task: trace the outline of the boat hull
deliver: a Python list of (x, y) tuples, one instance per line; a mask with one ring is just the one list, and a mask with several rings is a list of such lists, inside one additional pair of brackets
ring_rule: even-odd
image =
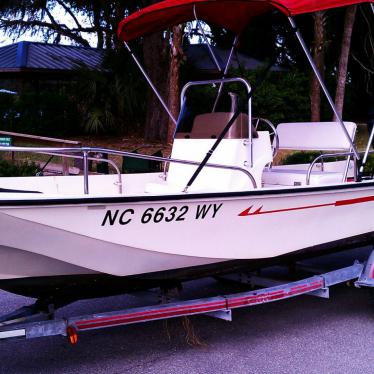
[(0, 208), (0, 226), (1, 230), (0, 247), (0, 280), (30, 279), (46, 279), (50, 277), (79, 276), (104, 274), (109, 276), (144, 279), (146, 274), (162, 274), (161, 279), (181, 279), (176, 275), (176, 270), (191, 269), (185, 274), (207, 274), (202, 269), (227, 270), (227, 264), (234, 263), (247, 266), (251, 262), (255, 267), (267, 259), (268, 263), (275, 259), (319, 248), (330, 248), (332, 243), (341, 243), (350, 238), (364, 238), (364, 243), (374, 230), (374, 223), (371, 218), (374, 206), (374, 184), (364, 182), (317, 188), (299, 188), (211, 194), (186, 194), (159, 196), (139, 196), (111, 198), (100, 197), (88, 198), (53, 199), (43, 196), (26, 200), (14, 199), (2, 200)]
[(252, 260), (234, 260), (190, 267), (186, 267), (122, 277), (99, 273), (92, 273), (72, 267), (69, 275), (57, 275), (26, 277), (0, 280), (0, 288), (10, 292), (25, 296), (37, 298), (43, 302), (54, 303), (56, 307), (62, 306), (80, 299), (93, 298), (128, 293), (156, 288), (169, 289), (179, 287), (183, 282), (210, 276), (214, 276), (241, 271), (247, 272), (269, 266), (282, 265), (292, 265), (297, 261), (368, 245), (374, 242), (374, 232), (362, 235), (308, 248), (273, 258), (268, 258)]

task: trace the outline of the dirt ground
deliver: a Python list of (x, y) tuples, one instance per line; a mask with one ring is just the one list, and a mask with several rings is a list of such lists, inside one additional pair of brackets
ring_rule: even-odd
[[(146, 142), (143, 138), (134, 136), (75, 136), (77, 137), (65, 138), (64, 140), (76, 141), (80, 142), (82, 147), (94, 147), (105, 148), (124, 151), (141, 153), (151, 155), (161, 150), (163, 156), (168, 157), (171, 151), (171, 146), (156, 142)], [(38, 164), (42, 168), (48, 161), (48, 165), (45, 170), (48, 174), (54, 170), (60, 170), (62, 161), (60, 157), (54, 156), (52, 160), (49, 160), (50, 156), (46, 155), (27, 152), (7, 152), (2, 155), (5, 159), (26, 162), (32, 162)], [(42, 141), (31, 139), (20, 138), (13, 138), (13, 146), (40, 147), (61, 147), (63, 143), (57, 143), (46, 141)], [(117, 164), (121, 169), (122, 161), (122, 156), (111, 156), (109, 158)], [(76, 164), (73, 159), (68, 159), (67, 163), (71, 168)]]
[[(85, 136), (81, 137), (75, 137), (74, 140), (81, 142), (82, 146), (93, 147), (108, 148), (122, 151), (142, 153), (143, 154), (152, 155), (156, 152), (161, 151), (163, 156), (166, 157), (170, 156), (171, 150), (171, 145), (166, 145), (161, 143), (155, 142), (146, 142), (143, 138), (134, 136), (119, 137), (109, 136)], [(120, 168), (122, 164), (122, 156), (117, 156), (111, 155), (110, 159), (115, 162)]]
[(80, 136), (70, 140), (80, 141), (82, 144), (82, 146), (97, 147), (101, 147), (114, 149), (124, 151), (130, 151), (130, 152), (135, 150), (140, 153), (151, 154), (159, 150), (162, 150), (163, 154), (167, 155), (171, 150), (171, 146), (167, 146), (161, 143), (153, 142), (146, 142), (143, 138), (134, 136), (125, 136), (127, 137), (119, 136)]

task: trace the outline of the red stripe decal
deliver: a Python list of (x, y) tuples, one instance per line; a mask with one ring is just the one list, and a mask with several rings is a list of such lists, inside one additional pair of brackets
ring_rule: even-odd
[(107, 322), (125, 319), (135, 319), (150, 316), (153, 318), (158, 315), (162, 315), (166, 313), (182, 313), (186, 311), (189, 311), (191, 307), (198, 308), (208, 308), (213, 309), (211, 308), (217, 309), (215, 308), (225, 307), (225, 301), (220, 301), (216, 302), (206, 303), (202, 305), (189, 305), (177, 307), (159, 309), (153, 310), (143, 311), (131, 313), (109, 317), (104, 317), (87, 320), (78, 321), (76, 324), (78, 326), (81, 324), (87, 324), (101, 322)]
[(336, 201), (335, 206), (339, 206), (350, 205), (374, 201), (374, 196), (366, 196), (368, 197), (364, 197), (352, 199), (346, 200)]
[(105, 317), (87, 320), (77, 321), (75, 324), (78, 330), (85, 330), (97, 328), (128, 324), (153, 320), (180, 316), (188, 314), (206, 313), (211, 311), (224, 310), (245, 306), (265, 303), (313, 291), (322, 288), (324, 284), (323, 280), (317, 280), (312, 282), (291, 287), (289, 291), (279, 290), (241, 297), (233, 297), (230, 299), (219, 301), (204, 303), (187, 305), (178, 307), (165, 308), (153, 310), (136, 312), (109, 317)]
[(128, 315), (123, 315), (114, 320), (108, 320), (102, 319), (92, 320), (89, 322), (83, 320), (83, 321), (76, 322), (77, 329), (80, 330), (93, 329), (91, 328), (114, 326), (122, 324), (128, 324), (134, 322), (141, 322), (150, 320), (166, 318), (175, 317), (185, 315), (187, 311), (189, 314), (200, 313), (204, 313), (217, 310), (226, 308), (226, 302), (222, 301), (220, 306), (211, 307), (207, 307), (204, 305), (199, 305), (195, 307), (191, 307), (187, 310), (171, 311), (173, 312), (167, 311), (147, 315), (132, 317), (128, 317)]
[(339, 206), (345, 206), (374, 201), (374, 196), (369, 196), (363, 197), (353, 199), (343, 200), (337, 201), (333, 203), (330, 203), (314, 205), (298, 207), (288, 208), (274, 210), (262, 211), (263, 206), (260, 207), (251, 212), (253, 206), (252, 206), (237, 215), (243, 217), (248, 216), (261, 215), (266, 214), (279, 213), (291, 211), (303, 210), (317, 208), (332, 206), (338, 207)]
[(371, 273), (370, 278), (374, 279), (374, 265), (372, 265), (372, 267), (371, 271), (372, 269)]
[(323, 282), (319, 281), (309, 285), (303, 285), (302, 288), (300, 286), (297, 290), (295, 286), (288, 292), (284, 291), (277, 295), (270, 295), (266, 293), (258, 295), (241, 298), (234, 299), (228, 302), (228, 308), (233, 308), (242, 306), (259, 304), (281, 299), (284, 298), (313, 291), (319, 289), (323, 286)]

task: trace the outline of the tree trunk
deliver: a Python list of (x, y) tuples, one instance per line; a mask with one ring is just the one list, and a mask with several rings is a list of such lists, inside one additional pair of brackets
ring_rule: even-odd
[[(342, 117), (343, 111), (345, 92), (345, 88), (347, 76), (348, 64), (352, 34), (355, 18), (357, 7), (357, 5), (353, 5), (348, 7), (346, 11), (342, 44), (337, 77), (337, 85), (335, 99), (335, 103), (337, 110), (338, 114)], [(334, 120), (336, 120), (335, 115), (334, 116)]]
[[(167, 51), (167, 43), (162, 32), (145, 37), (144, 40), (143, 49), (145, 69), (151, 80), (165, 102), (168, 103), (168, 79), (169, 55)], [(145, 127), (145, 139), (151, 141), (160, 141), (165, 143), (167, 142), (168, 120), (168, 115), (151, 88), (149, 86), (147, 96), (147, 105)]]
[[(143, 47), (144, 65), (146, 71), (149, 77), (163, 99), (165, 103), (168, 103), (168, 97), (167, 93), (168, 89), (168, 62), (167, 43), (162, 32), (154, 33), (148, 36), (144, 37)], [(144, 132), (144, 137), (146, 141), (156, 141), (167, 142), (168, 120), (168, 116), (159, 100), (148, 85), (146, 101), (146, 112)], [(142, 0), (142, 7), (152, 5), (160, 0)]]
[(104, 38), (100, 23), (101, 22), (100, 11), (101, 11), (100, 6), (97, 5), (99, 4), (93, 4), (93, 22), (95, 29), (96, 27), (97, 43), (97, 48), (99, 49), (103, 49), (104, 47)]
[[(113, 17), (112, 22), (112, 27), (111, 25), (112, 30), (116, 30), (118, 26), (118, 25), (125, 16), (126, 10), (126, 5), (124, 1), (117, 1), (114, 6), (115, 6), (115, 17)], [(114, 33), (113, 38), (113, 44), (117, 50), (121, 48), (123, 44), (118, 38), (117, 33)]]
[[(324, 77), (324, 70), (325, 66), (324, 62), (325, 58), (325, 11), (319, 11), (314, 14), (314, 31), (313, 54), (314, 60), (319, 71), (322, 77)], [(310, 84), (311, 115), (311, 122), (319, 122), (321, 118), (321, 87), (316, 76), (312, 73)]]
[[(170, 57), (169, 80), (169, 98), (168, 102), (170, 110), (176, 120), (178, 117), (180, 108), (179, 107), (180, 102), (179, 98), (180, 92), (180, 86), (179, 73), (180, 65), (183, 59), (183, 50), (182, 46), (183, 30), (182, 25), (178, 25), (173, 27), (173, 32), (171, 52)], [(173, 142), (174, 133), (176, 128), (174, 123), (169, 117), (167, 140), (169, 144)]]

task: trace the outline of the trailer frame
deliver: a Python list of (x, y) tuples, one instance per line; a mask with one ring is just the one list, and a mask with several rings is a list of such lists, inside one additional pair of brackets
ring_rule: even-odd
[(235, 273), (215, 278), (234, 282), (243, 283), (254, 286), (262, 286), (263, 288), (218, 296), (176, 301), (139, 307), (135, 307), (114, 311), (61, 318), (55, 317), (53, 308), (47, 312), (26, 313), (23, 318), (14, 318), (19, 310), (1, 318), (0, 327), (0, 341), (12, 339), (30, 339), (51, 336), (65, 336), (71, 344), (76, 344), (78, 340), (78, 335), (86, 331), (129, 325), (159, 320), (196, 315), (206, 315), (232, 322), (232, 311), (239, 308), (248, 307), (283, 300), (303, 295), (310, 295), (329, 299), (329, 290), (331, 286), (350, 281), (356, 287), (374, 287), (374, 249), (365, 263), (355, 261), (352, 265), (294, 281), (282, 281), (262, 276), (257, 273)]

